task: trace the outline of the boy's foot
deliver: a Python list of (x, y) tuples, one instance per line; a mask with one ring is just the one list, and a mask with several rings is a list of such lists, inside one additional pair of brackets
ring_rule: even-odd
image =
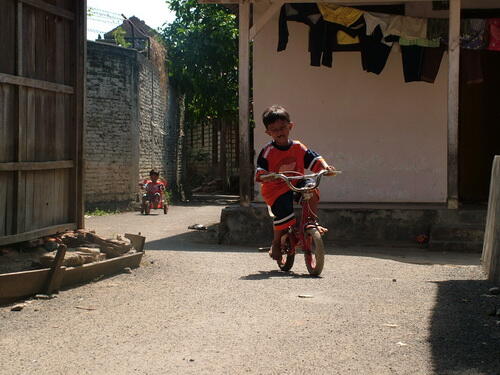
[(269, 255), (272, 259), (277, 261), (281, 259), (281, 253), (279, 252), (274, 253), (273, 250), (273, 248), (271, 248), (268, 253)]
[(328, 229), (319, 225), (318, 224), (317, 228), (321, 236), (322, 235), (323, 235), (327, 233), (328, 231)]

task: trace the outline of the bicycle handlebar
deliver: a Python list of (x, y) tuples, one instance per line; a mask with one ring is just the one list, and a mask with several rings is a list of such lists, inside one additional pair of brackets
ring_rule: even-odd
[[(291, 190), (300, 193), (309, 191), (314, 189), (318, 187), (322, 176), (327, 173), (330, 173), (330, 171), (326, 170), (319, 171), (321, 172), (306, 175), (292, 176), (287, 176), (281, 173), (270, 173), (266, 175), (262, 175), (261, 178), (272, 177), (276, 179), (282, 179), (288, 186)], [(294, 186), (291, 182), (291, 180), (300, 180), (303, 179), (313, 179), (313, 184), (309, 183), (304, 187), (300, 188)], [(342, 171), (335, 170), (333, 176), (342, 173)]]

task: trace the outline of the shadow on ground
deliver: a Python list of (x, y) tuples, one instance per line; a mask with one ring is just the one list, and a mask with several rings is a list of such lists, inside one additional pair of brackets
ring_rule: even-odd
[(488, 290), (492, 285), (485, 281), (471, 280), (452, 280), (448, 281), (436, 282), (438, 290), (430, 328), (429, 340), (431, 345), (434, 369), (436, 374), (500, 375), (500, 326), (498, 322), (500, 318), (491, 315), (494, 308), (500, 308), (500, 296), (495, 296), (488, 294)]
[[(480, 265), (480, 254), (470, 253), (440, 252), (430, 251), (427, 249), (411, 248), (393, 247), (389, 245), (386, 247), (354, 246), (326, 243), (326, 253), (330, 255), (349, 256), (359, 256), (393, 260), (395, 261), (413, 264), (428, 265), (444, 264), (463, 265)], [(152, 241), (146, 242), (146, 251), (197, 251), (220, 252), (247, 252), (249, 253), (258, 252), (259, 246), (246, 244), (234, 245), (218, 244), (217, 237), (216, 224), (203, 231), (195, 230), (172, 236), (167, 237)], [(270, 245), (262, 242), (261, 247), (269, 246)]]

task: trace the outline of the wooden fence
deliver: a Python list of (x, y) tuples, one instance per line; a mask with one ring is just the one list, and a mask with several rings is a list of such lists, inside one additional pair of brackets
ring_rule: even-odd
[(86, 1), (74, 0), (0, 0), (0, 123), (0, 245), (23, 241), (69, 229), (83, 227), (82, 173), (82, 146), (83, 142), (86, 33)]

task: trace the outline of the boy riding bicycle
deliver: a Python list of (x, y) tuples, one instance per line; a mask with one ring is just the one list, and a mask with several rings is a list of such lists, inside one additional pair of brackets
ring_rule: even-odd
[(145, 190), (145, 192), (142, 197), (142, 201), (143, 205), (147, 202), (153, 202), (154, 207), (158, 206), (162, 196), (162, 192), (164, 192), (167, 186), (167, 182), (159, 179), (159, 172), (153, 169), (149, 172), (150, 179), (147, 179), (138, 185)]
[[(257, 159), (256, 182), (262, 182), (261, 193), (266, 203), (271, 209), (274, 216), (274, 231), (272, 246), (269, 255), (277, 261), (281, 256), (280, 241), (282, 236), (290, 226), (294, 225), (296, 221), (293, 209), (293, 193), (284, 181), (264, 176), (270, 173), (298, 172), (303, 175), (305, 167), (315, 173), (325, 169), (330, 172), (326, 175), (335, 175), (335, 168), (328, 165), (320, 155), (309, 149), (299, 141), (289, 139), (289, 134), (294, 125), (290, 120), (290, 115), (283, 106), (273, 105), (265, 110), (263, 114), (263, 122), (266, 128), (266, 133), (274, 139), (262, 149)], [(319, 200), (319, 192), (317, 188), (309, 202), (312, 211), (316, 214)], [(328, 229), (317, 226), (321, 233), (326, 232)]]

